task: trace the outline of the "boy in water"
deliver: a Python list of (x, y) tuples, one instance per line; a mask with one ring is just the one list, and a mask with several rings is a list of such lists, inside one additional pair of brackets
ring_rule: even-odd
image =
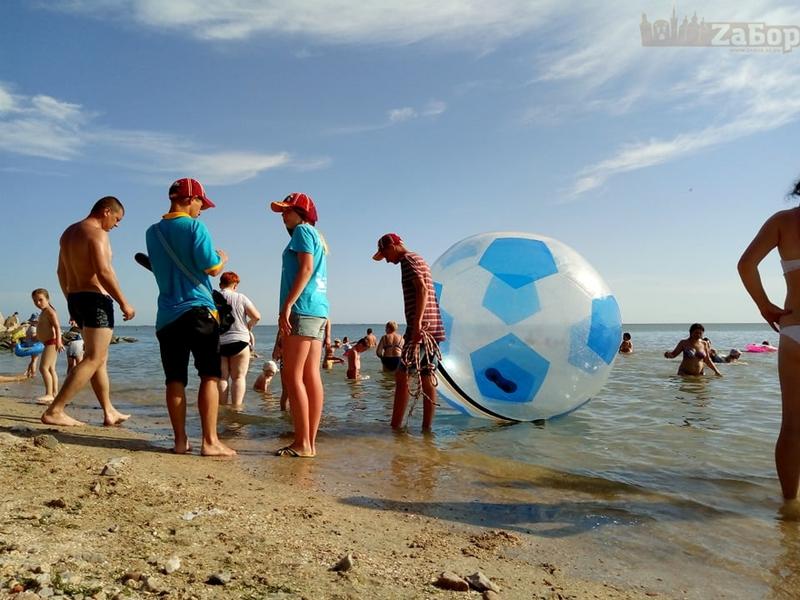
[(37, 338), (45, 347), (40, 360), (39, 371), (42, 376), (45, 388), (45, 394), (36, 399), (37, 403), (44, 404), (50, 404), (54, 399), (58, 391), (58, 376), (56, 368), (56, 364), (58, 353), (64, 350), (58, 316), (54, 308), (49, 303), (49, 292), (43, 288), (37, 288), (32, 293), (32, 299), (35, 306), (41, 310), (37, 327)]
[(346, 379), (359, 380), (367, 378), (360, 375), (360, 354), (369, 348), (369, 341), (365, 338), (360, 338), (350, 349), (345, 352), (345, 356), (347, 359), (348, 366), (346, 375)]

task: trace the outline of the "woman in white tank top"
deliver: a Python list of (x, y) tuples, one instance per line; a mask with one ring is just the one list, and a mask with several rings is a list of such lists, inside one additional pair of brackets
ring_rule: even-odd
[[(781, 427), (775, 450), (776, 466), (784, 498), (787, 502), (782, 511), (787, 516), (800, 517), (800, 504), (797, 499), (800, 482), (800, 206), (774, 214), (767, 220), (743, 254), (738, 264), (739, 274), (746, 289), (756, 304), (762, 316), (772, 328), (780, 333), (778, 368), (782, 399), (782, 416)], [(778, 248), (785, 277), (787, 292), (783, 308), (771, 302), (764, 289), (757, 266), (774, 248)], [(800, 182), (798, 180), (791, 195), (800, 199)]]
[[(234, 321), (229, 330), (220, 335), (221, 370), (222, 374), (218, 384), (221, 405), (230, 403), (237, 407), (242, 405), (246, 389), (246, 376), (248, 371), (251, 353), (250, 349), (252, 329), (261, 318), (260, 314), (253, 303), (243, 294), (236, 292), (240, 279), (236, 273), (229, 271), (222, 274), (220, 278), (220, 285), (221, 293), (232, 307)], [(228, 392), (230, 386), (230, 400)]]

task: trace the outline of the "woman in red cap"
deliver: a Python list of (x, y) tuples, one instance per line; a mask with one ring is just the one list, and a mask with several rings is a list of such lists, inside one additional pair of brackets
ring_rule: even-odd
[(330, 345), (326, 335), (326, 323), (328, 317), (326, 247), (325, 241), (314, 226), (317, 220), (317, 211), (312, 199), (304, 193), (292, 193), (281, 202), (271, 202), (272, 211), (280, 212), (291, 239), (283, 253), (280, 291), (279, 334), (284, 364), (284, 381), (288, 388), (290, 405), (294, 428), (294, 442), (276, 452), (277, 456), (312, 457), (316, 455), (315, 443), (323, 408), (324, 394), (320, 373), (320, 362), (323, 343)]

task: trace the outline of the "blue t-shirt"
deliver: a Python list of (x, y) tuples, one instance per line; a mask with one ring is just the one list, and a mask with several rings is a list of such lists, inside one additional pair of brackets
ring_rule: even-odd
[[(160, 330), (193, 307), (204, 306), (214, 313), (216, 308), (211, 295), (211, 280), (205, 271), (220, 264), (221, 260), (214, 247), (207, 227), (201, 221), (191, 218), (187, 213), (168, 213), (160, 222), (149, 227), (146, 233), (146, 244), (152, 267), (159, 289), (156, 330)], [(156, 228), (159, 228), (167, 243), (184, 266), (202, 285), (198, 286), (186, 276), (167, 252), (156, 233)]]
[(329, 306), (327, 296), (327, 270), (325, 253), (321, 237), (315, 228), (309, 224), (304, 223), (297, 226), (294, 230), (290, 241), (282, 255), (282, 268), (280, 292), (280, 307), (282, 307), (297, 276), (299, 270), (298, 253), (304, 253), (311, 254), (313, 258), (313, 270), (310, 279), (292, 308), (292, 312), (300, 315), (327, 318)]

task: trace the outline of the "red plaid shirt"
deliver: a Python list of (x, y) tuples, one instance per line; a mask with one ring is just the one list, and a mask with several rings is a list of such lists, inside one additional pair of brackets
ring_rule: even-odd
[(422, 329), (430, 334), (438, 342), (445, 341), (445, 333), (429, 267), (423, 258), (414, 252), (407, 252), (400, 261), (406, 320), (407, 326), (405, 335), (406, 341), (410, 340), (412, 330), (416, 321), (416, 295), (414, 282), (418, 281), (424, 285), (427, 291), (427, 300), (422, 319)]

